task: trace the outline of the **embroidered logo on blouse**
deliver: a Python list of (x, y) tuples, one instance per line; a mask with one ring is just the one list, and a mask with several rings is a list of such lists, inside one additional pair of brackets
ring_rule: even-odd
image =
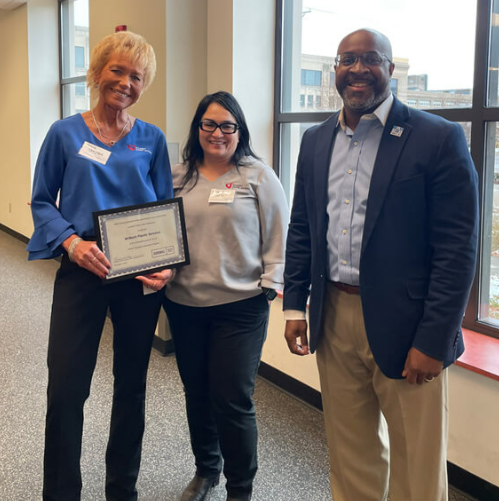
[(152, 156), (152, 152), (149, 149), (140, 147), (138, 147), (134, 144), (128, 144), (128, 149), (131, 151), (141, 152), (145, 152), (151, 154)]

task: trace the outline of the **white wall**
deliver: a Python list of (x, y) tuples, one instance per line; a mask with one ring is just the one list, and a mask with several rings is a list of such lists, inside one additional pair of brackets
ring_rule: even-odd
[(167, 106), (167, 128), (166, 132), (168, 142), (177, 144), (180, 151), (183, 146), (189, 130), (190, 124), (198, 103), (207, 92), (207, 0), (167, 0), (166, 7), (166, 38), (167, 49), (166, 58), (167, 68), (166, 72), (167, 80), (166, 84)]
[(452, 366), (449, 370), (449, 436), (448, 457), (451, 462), (499, 487), (499, 381), (491, 379), (457, 366)]
[(33, 175), (38, 154), (44, 138), (51, 124), (60, 118), (59, 65), (58, 16), (57, 3), (52, 0), (31, 0), (28, 4), (28, 50), (29, 72), (29, 112), (30, 134), (30, 165), (31, 175)]

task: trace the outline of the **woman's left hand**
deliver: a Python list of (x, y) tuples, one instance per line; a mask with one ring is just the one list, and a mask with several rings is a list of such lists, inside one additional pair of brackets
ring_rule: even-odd
[(137, 276), (136, 278), (149, 288), (155, 291), (158, 291), (165, 287), (165, 285), (173, 279), (174, 275), (174, 271), (170, 269), (166, 269), (159, 272), (154, 273), (142, 276)]

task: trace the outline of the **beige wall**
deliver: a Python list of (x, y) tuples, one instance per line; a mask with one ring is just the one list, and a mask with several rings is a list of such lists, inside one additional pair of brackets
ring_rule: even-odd
[(24, 235), (31, 235), (32, 227), (29, 208), (31, 176), (30, 169), (29, 76), (27, 22), (27, 5), (14, 10), (0, 11), (0, 65), (2, 76), (0, 80), (0, 96), (2, 96), (2, 104), (0, 114), (0, 172), (0, 223)]

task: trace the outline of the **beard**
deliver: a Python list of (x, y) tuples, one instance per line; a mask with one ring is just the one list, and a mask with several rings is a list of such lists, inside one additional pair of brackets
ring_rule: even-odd
[(357, 112), (367, 113), (372, 111), (376, 109), (388, 96), (390, 90), (387, 90), (383, 93), (377, 94), (373, 91), (369, 96), (365, 97), (350, 96), (346, 85), (340, 92), (345, 107), (346, 107)]

